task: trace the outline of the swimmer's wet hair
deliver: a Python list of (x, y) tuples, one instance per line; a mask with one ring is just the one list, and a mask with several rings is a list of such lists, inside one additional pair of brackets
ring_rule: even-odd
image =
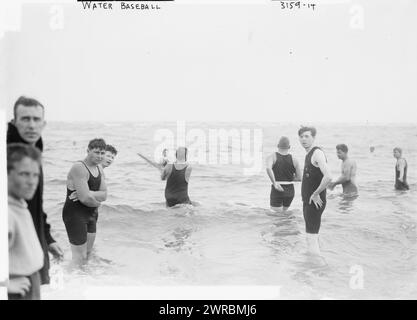
[(88, 149), (91, 150), (96, 149), (105, 150), (106, 148), (106, 144), (104, 140), (105, 139), (97, 138), (92, 140), (91, 140), (88, 145)]
[(277, 147), (281, 149), (290, 149), (290, 142), (288, 137), (284, 136), (283, 135), (280, 139), (278, 144)]
[(395, 147), (393, 150), (394, 152), (397, 151), (401, 154), (402, 154), (402, 149), (399, 147)]
[(316, 128), (314, 127), (305, 126), (301, 126), (301, 127), (298, 131), (298, 135), (300, 136), (305, 132), (310, 131), (312, 136), (315, 137), (317, 132)]
[(19, 143), (12, 143), (7, 145), (7, 173), (14, 169), (14, 164), (21, 161), (27, 157), (35, 161), (39, 164), (41, 163), (41, 153), (38, 148), (32, 146), (27, 144)]
[[(183, 147), (184, 149), (184, 155), (185, 159), (183, 160), (187, 161), (188, 148), (187, 147)], [(178, 149), (180, 148), (178, 148), (175, 154), (176, 159), (178, 154)]]
[(348, 152), (348, 148), (346, 144), (339, 144), (336, 146), (336, 150), (339, 150), (346, 153)]
[(118, 152), (117, 151), (115, 147), (109, 144), (107, 144), (105, 150), (106, 151), (108, 151), (115, 155), (117, 155)]
[(38, 100), (24, 96), (20, 96), (17, 100), (14, 105), (13, 112), (14, 110), (14, 117), (16, 120), (17, 113), (16, 113), (18, 105), (22, 105), (26, 107), (31, 107), (40, 106), (43, 110), (44, 112), (44, 107)]

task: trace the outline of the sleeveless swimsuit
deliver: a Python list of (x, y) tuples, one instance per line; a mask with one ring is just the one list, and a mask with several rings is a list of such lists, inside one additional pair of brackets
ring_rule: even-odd
[(408, 166), (406, 161), (404, 158), (405, 164), (404, 171), (403, 182), (399, 181), (400, 175), (400, 171), (397, 167), (397, 164), (395, 167), (395, 189), (398, 190), (409, 190), (409, 186), (407, 182), (407, 168)]
[[(296, 170), (293, 164), (292, 156), (290, 154), (284, 155), (276, 152), (276, 160), (272, 168), (273, 173), (276, 181), (293, 181)], [(285, 184), (280, 186), (285, 190), (282, 192), (276, 190), (272, 184), (271, 186), (270, 201), (270, 207), (289, 207), (293, 200), (295, 193), (293, 184)]]
[(166, 205), (169, 207), (175, 206), (177, 204), (190, 204), (191, 202), (188, 195), (188, 183), (185, 178), (185, 173), (187, 166), (180, 170), (176, 169), (174, 164), (172, 164), (172, 171), (170, 175), (167, 180), (165, 191)]
[[(67, 193), (62, 215), (70, 243), (74, 245), (81, 245), (87, 242), (87, 233), (96, 233), (97, 213), (97, 207), (89, 207), (83, 204), (79, 201), (75, 202), (68, 198), (74, 190), (67, 189)], [(101, 183), (101, 173), (98, 167), (97, 168), (99, 173), (97, 177), (94, 177), (84, 162), (81, 161), (89, 172), (88, 186), (90, 191), (98, 191)]]
[(323, 190), (319, 195), (323, 203), (322, 208), (316, 208), (315, 204), (312, 201), (309, 205), (309, 200), (314, 191), (317, 189), (321, 182), (323, 175), (320, 168), (316, 167), (311, 163), (311, 159), (313, 154), (317, 149), (322, 150), (318, 147), (313, 147), (308, 153), (305, 158), (305, 160), (301, 191), (302, 195), (303, 207), (303, 214), (306, 226), (306, 233), (317, 234), (319, 231), (321, 223), (321, 216), (326, 206), (326, 189)]

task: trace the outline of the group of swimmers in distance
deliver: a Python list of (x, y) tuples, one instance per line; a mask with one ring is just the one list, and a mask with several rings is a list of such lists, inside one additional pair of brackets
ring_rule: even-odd
[[(45, 126), (44, 107), (40, 102), (32, 98), (20, 97), (14, 105), (14, 119), (8, 124), (7, 141), (8, 205), (9, 237), (9, 272), (8, 293), (9, 299), (40, 299), (40, 285), (49, 283), (49, 251), (57, 259), (63, 259), (63, 252), (50, 233), (50, 226), (46, 220), (47, 216), (43, 209), (43, 174), (41, 156), (43, 145), (41, 134)], [(322, 149), (315, 145), (316, 129), (312, 127), (301, 127), (298, 131), (299, 140), (306, 153), (303, 172), (297, 160), (289, 152), (291, 143), (287, 137), (281, 137), (278, 144), (278, 151), (270, 155), (266, 160), (266, 172), (271, 182), (270, 203), (272, 211), (288, 211), (294, 197), (294, 183), (301, 180), (301, 194), (307, 239), (308, 252), (320, 256), (318, 237), (321, 223), (321, 217), (326, 207), (326, 188), (332, 189), (341, 183), (344, 195), (355, 196), (358, 192), (356, 182), (356, 163), (348, 157), (348, 147), (343, 144), (336, 145), (337, 157), (342, 160), (341, 175), (336, 180), (332, 180), (325, 155)], [(72, 260), (76, 265), (83, 265), (93, 252), (99, 207), (107, 198), (107, 190), (104, 169), (112, 164), (118, 151), (102, 139), (93, 139), (88, 144), (85, 160), (75, 162), (68, 173), (66, 185), (67, 190), (62, 216), (71, 246)], [(187, 161), (187, 147), (179, 147), (176, 151), (176, 161), (170, 164), (167, 155), (167, 150), (163, 150), (163, 157), (158, 164), (139, 154), (146, 161), (159, 170), (161, 179), (166, 180), (165, 195), (167, 207), (192, 203), (188, 194), (188, 186), (193, 168)], [(400, 190), (408, 190), (407, 177), (407, 162), (402, 156), (402, 150), (396, 147), (392, 153), (397, 160), (395, 167), (395, 189)]]

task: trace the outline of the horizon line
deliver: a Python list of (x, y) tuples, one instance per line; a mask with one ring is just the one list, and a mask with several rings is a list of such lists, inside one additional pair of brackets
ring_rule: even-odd
[(388, 124), (393, 125), (417, 125), (417, 121), (413, 122), (412, 121), (406, 122), (372, 121), (339, 121), (335, 120), (327, 121), (302, 121), (304, 120), (296, 121), (282, 121), (260, 120), (186, 120), (182, 119), (168, 120), (151, 120), (147, 119), (141, 120), (127, 120), (129, 119), (121, 120), (86, 120), (82, 119), (76, 120), (60, 120), (53, 119), (45, 121), (50, 122), (75, 123), (153, 123), (170, 122), (174, 123), (179, 121), (193, 123), (257, 123), (280, 124), (295, 124), (299, 125), (316, 124), (342, 124), (351, 125), (355, 124), (360, 125), (384, 125)]

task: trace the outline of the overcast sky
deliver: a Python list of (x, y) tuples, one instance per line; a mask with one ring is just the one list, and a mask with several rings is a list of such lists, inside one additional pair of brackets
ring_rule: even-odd
[(318, 4), (316, 10), (281, 10), (279, 2), (263, 2), (263, 4), (191, 5), (176, 3), (161, 4), (162, 9), (158, 11), (83, 11), (81, 3), (64, 4), (62, 12), (50, 4), (26, 5), (21, 8), (19, 23), (15, 32), (5, 32), (1, 40), (1, 106), (6, 107), (9, 119), (13, 103), (20, 94), (33, 95), (46, 105), (48, 121), (178, 120), (276, 121), (295, 122), (305, 121), (388, 122), (415, 122), (417, 95), (417, 1), (344, 1), (340, 4)]

